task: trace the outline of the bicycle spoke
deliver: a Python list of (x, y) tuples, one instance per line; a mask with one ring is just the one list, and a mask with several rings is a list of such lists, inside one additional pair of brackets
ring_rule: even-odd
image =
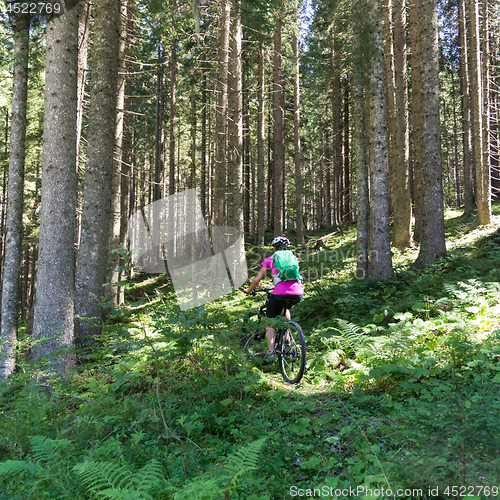
[[(280, 348), (278, 352), (278, 356), (280, 368), (283, 378), (288, 382), (294, 384), (298, 383), (302, 377), (305, 369), (306, 351), (304, 335), (299, 325), (294, 322), (290, 322), (287, 330), (281, 332), (282, 338), (280, 342)], [(289, 344), (286, 343), (287, 336), (289, 336)]]
[(267, 352), (267, 344), (265, 340), (265, 327), (259, 314), (258, 311), (252, 311), (246, 315), (244, 319), (241, 339), (243, 350), (250, 359), (259, 363)]

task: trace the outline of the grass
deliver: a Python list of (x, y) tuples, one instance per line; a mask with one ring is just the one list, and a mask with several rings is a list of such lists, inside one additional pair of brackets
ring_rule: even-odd
[[(37, 367), (26, 361), (13, 379), (0, 385), (0, 499), (86, 498), (222, 498), (253, 500), (291, 498), (339, 490), (338, 498), (456, 498), (451, 487), (481, 487), (498, 485), (500, 350), (500, 235), (495, 224), (481, 229), (455, 212), (448, 212), (446, 223), (448, 255), (429, 269), (418, 271), (408, 269), (419, 249), (393, 253), (396, 278), (386, 283), (355, 279), (355, 227), (341, 227), (320, 250), (299, 253), (307, 296), (292, 312), (307, 334), (308, 368), (300, 386), (285, 385), (276, 366), (257, 368), (244, 359), (237, 339), (243, 313), (257, 303), (238, 292), (198, 309), (181, 312), (175, 304), (173, 289), (164, 278), (143, 277), (128, 285), (129, 302), (107, 322), (100, 344), (87, 365), (79, 367), (69, 381), (54, 380), (54, 391), (47, 393), (36, 384)], [(483, 489), (478, 498), (494, 497), (496, 492)], [(141, 298), (132, 292), (138, 289), (148, 292)], [(310, 239), (330, 233), (325, 229)], [(250, 257), (260, 249), (249, 248)]]

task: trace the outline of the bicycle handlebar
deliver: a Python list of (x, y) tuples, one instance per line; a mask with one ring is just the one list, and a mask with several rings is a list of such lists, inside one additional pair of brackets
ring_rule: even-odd
[(256, 289), (252, 290), (251, 295), (257, 295), (255, 294), (260, 293), (265, 292), (269, 294), (273, 289), (275, 287), (271, 287), (267, 288), (261, 289)]

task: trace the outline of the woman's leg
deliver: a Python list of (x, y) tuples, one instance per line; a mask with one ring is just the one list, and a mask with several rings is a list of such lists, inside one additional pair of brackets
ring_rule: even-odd
[(269, 352), (274, 350), (275, 340), (275, 330), (274, 328), (270, 326), (266, 326), (266, 335), (268, 347)]

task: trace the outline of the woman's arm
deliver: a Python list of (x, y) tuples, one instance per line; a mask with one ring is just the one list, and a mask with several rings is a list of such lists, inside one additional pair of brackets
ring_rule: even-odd
[(264, 277), (266, 273), (266, 267), (262, 266), (261, 268), (254, 279), (250, 284), (247, 290), (244, 292), (248, 295), (256, 288), (259, 283)]

